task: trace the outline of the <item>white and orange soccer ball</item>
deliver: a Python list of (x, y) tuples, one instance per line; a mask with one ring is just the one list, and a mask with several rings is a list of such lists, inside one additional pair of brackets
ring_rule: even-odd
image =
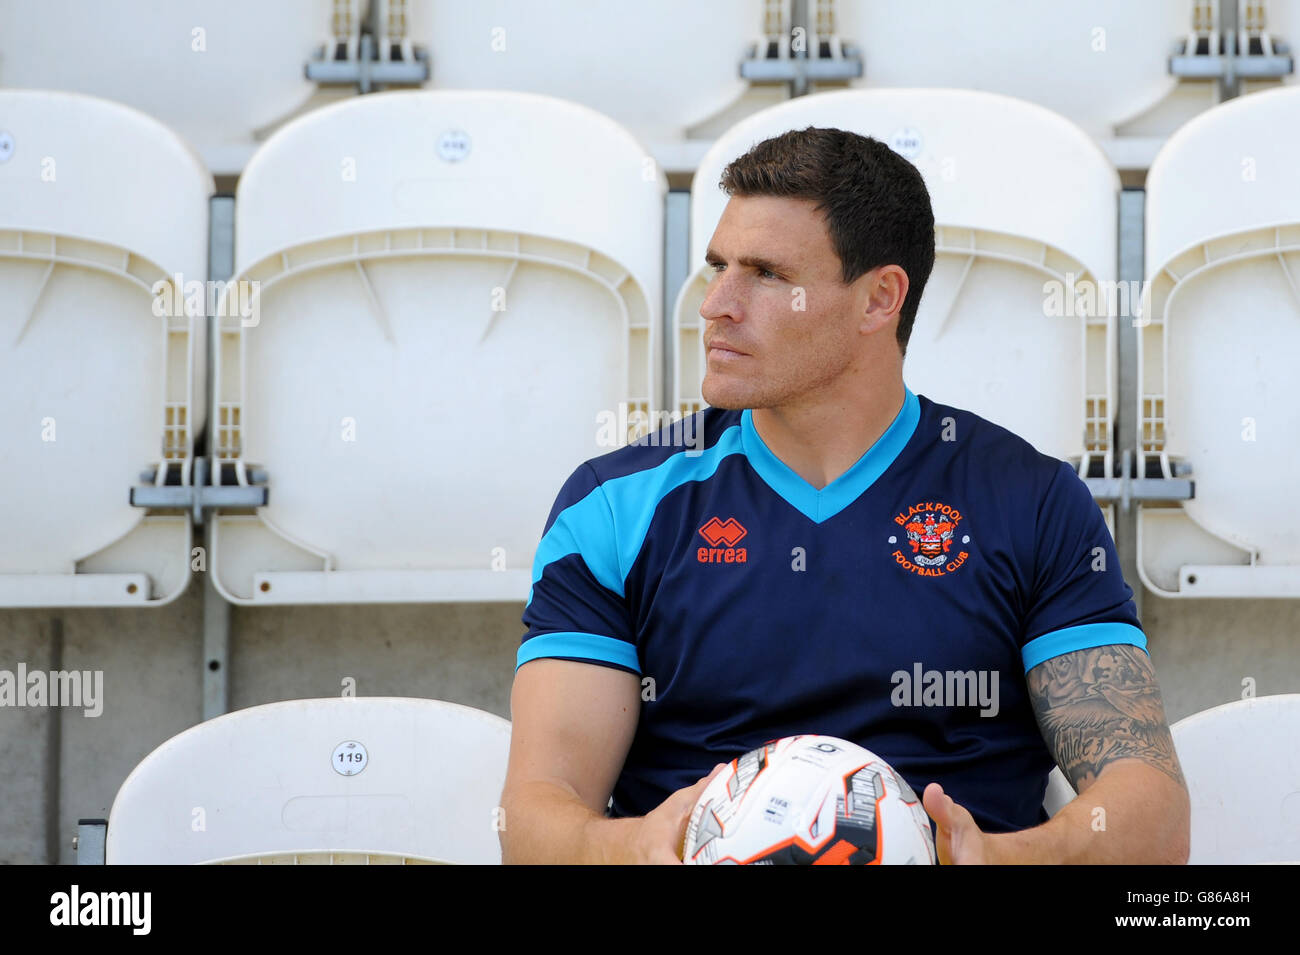
[(694, 807), (687, 826), (683, 858), (686, 864), (937, 864), (929, 818), (914, 790), (886, 761), (859, 745), (826, 735), (798, 735), (768, 743), (736, 759), (708, 785)]

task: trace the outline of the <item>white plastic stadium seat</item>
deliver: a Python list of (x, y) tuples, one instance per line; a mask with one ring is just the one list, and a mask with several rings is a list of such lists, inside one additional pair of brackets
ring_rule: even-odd
[(207, 279), (207, 221), (213, 180), (189, 146), (157, 121), (126, 106), (78, 94), (0, 89), (0, 288), (0, 444), (5, 458), (0, 477), (0, 607), (163, 605), (183, 593), (190, 577), (191, 524), (187, 516), (151, 516), (129, 504), (129, 490), (149, 467), (163, 484), (169, 468), (190, 484), (194, 437), (203, 424), (204, 343), (202, 314), (188, 315), (177, 295), (155, 298), (153, 289)]
[(1300, 863), (1300, 746), (1300, 694), (1283, 694), (1234, 701), (1184, 718), (1170, 728), (1188, 786), (1191, 805), (1191, 844), (1189, 864)]
[(1152, 165), (1148, 181), (1146, 259), (1150, 296), (1149, 322), (1139, 333), (1139, 389), (1142, 453), (1170, 477), (1181, 462), (1195, 480), (1195, 497), (1178, 508), (1144, 507), (1139, 511), (1138, 566), (1143, 583), (1160, 596), (1300, 597), (1300, 515), (1288, 502), (1300, 468), (1300, 380), (1295, 373), (1300, 340), (1300, 88), (1286, 87), (1239, 98), (1200, 116), (1173, 136)]
[[(841, 37), (862, 47), (865, 64), (864, 76), (854, 84), (870, 88), (926, 86), (978, 89), (1031, 100), (1064, 115), (1096, 137), (1110, 136), (1113, 127), (1151, 108), (1174, 89), (1177, 81), (1167, 70), (1171, 43), (1187, 33), (1192, 0), (1093, 0), (1087, 3), (1044, 3), (1037, 0), (926, 0), (840, 0), (837, 6)], [(1023, 141), (995, 141), (1009, 161), (1019, 154)]]
[[(1284, 862), (1300, 864), (1300, 752), (1295, 743), (1300, 737), (1300, 693), (1242, 699), (1194, 714), (1171, 725), (1170, 730), (1189, 791), (1191, 810), (1191, 841), (1188, 864), (1240, 864)], [(1058, 768), (1052, 769), (1043, 805), (1053, 817), (1077, 795)]]
[(1043, 805), (1049, 815), (1054, 817), (1058, 812), (1076, 798), (1077, 794), (1058, 767), (1054, 767), (1049, 775)]
[[(1114, 320), (1103, 314), (1087, 317), (1067, 298), (1070, 286), (1102, 289), (1115, 278), (1117, 173), (1092, 140), (1076, 126), (1040, 106), (994, 94), (955, 90), (875, 90), (819, 93), (765, 110), (734, 126), (703, 158), (692, 188), (691, 260), (695, 268), (675, 304), (677, 400), (684, 414), (703, 407), (700, 389), (705, 366), (700, 309), (711, 271), (702, 258), (728, 199), (717, 186), (724, 166), (760, 140), (809, 125), (840, 128), (881, 139), (918, 166), (926, 180), (936, 219), (937, 262), (924, 292), (907, 353), (904, 377), (911, 389), (941, 403), (967, 408), (1023, 436), (1045, 453), (1062, 458), (1110, 458), (1111, 423), (1115, 413)], [(1061, 317), (1047, 317), (1049, 282), (1061, 290)]]
[(713, 0), (705, 6), (694, 0), (593, 4), (588, 0), (551, 0), (541, 3), (430, 0), (409, 5), (412, 37), (430, 50), (433, 87), (443, 89), (494, 89), (541, 93), (581, 103), (606, 114), (626, 127), (650, 148), (681, 141), (690, 127), (717, 114), (744, 95), (747, 83), (739, 78), (737, 65), (760, 26), (762, 0)]
[(0, 3), (0, 86), (55, 89), (89, 93), (133, 106), (168, 124), (195, 145), (215, 173), (237, 172), (253, 149), (254, 133), (293, 112), (310, 98), (315, 86), (304, 77), (304, 66), (330, 29), (331, 0), (224, 0), (220, 3), (196, 5), (165, 0), (117, 0), (111, 3), (86, 3), (81, 0)]
[(625, 442), (631, 425), (661, 402), (660, 340), (663, 177), (625, 130), (599, 113), (549, 97), (501, 92), (401, 92), (376, 94), (318, 110), (282, 128), (249, 163), (237, 197), (237, 279), (260, 283), (260, 315), (253, 322), (224, 307), (215, 417), (219, 457), (235, 461), (241, 484), (255, 465), (269, 474), (269, 504), (255, 516), (220, 515), (212, 527), (214, 583), (234, 603), (412, 602), (527, 599), (534, 551), (556, 491), (579, 462)]
[(118, 791), (109, 819), (105, 861), (109, 864), (190, 864), (220, 862), (269, 864), (435, 862), (467, 864), (500, 863), (499, 832), (506, 822), (497, 808), (504, 783), (511, 724), (497, 716), (469, 707), (434, 700), (378, 697), (293, 700), (243, 709), (197, 725), (161, 745), (135, 768)]

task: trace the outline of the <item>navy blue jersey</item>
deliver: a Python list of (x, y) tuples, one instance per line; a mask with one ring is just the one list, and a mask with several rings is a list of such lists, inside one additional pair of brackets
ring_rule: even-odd
[(902, 408), (886, 432), (846, 473), (818, 491), (767, 449), (747, 412), (713, 409), (580, 466), (561, 489), (537, 552), (518, 665), (540, 658), (561, 658), (623, 669), (643, 678), (638, 729), (613, 793), (612, 815), (643, 815), (720, 763), (778, 737), (824, 733), (859, 743), (891, 763), (919, 794), (934, 780), (989, 832), (1017, 831), (1047, 820), (1041, 805), (1053, 760), (1040, 734), (1027, 692), (1027, 671), (1059, 654), (1109, 644), (1146, 644), (1103, 514), (1069, 463), (1041, 454), (1020, 437), (967, 411), (940, 405), (907, 390)]

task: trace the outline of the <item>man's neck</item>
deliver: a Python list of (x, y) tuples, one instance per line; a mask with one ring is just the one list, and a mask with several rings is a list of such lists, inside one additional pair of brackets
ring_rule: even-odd
[(771, 452), (810, 485), (819, 490), (827, 486), (853, 466), (881, 437), (901, 411), (905, 397), (904, 385), (900, 377), (883, 383), (880, 387), (850, 396), (838, 396), (792, 406), (752, 410), (752, 421), (760, 437)]

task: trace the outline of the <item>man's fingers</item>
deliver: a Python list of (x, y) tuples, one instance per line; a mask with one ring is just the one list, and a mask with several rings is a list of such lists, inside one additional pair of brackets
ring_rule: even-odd
[(719, 763), (713, 768), (708, 775), (699, 781), (692, 789), (701, 791), (708, 785), (722, 772), (727, 769), (729, 764), (725, 763)]
[(707, 776), (701, 779), (688, 788), (681, 790), (674, 794), (673, 799), (680, 799), (679, 809), (684, 804), (686, 814), (688, 815), (704, 790), (721, 771), (725, 770), (728, 764), (717, 764)]
[(716, 764), (709, 774), (687, 789), (680, 790), (670, 798), (675, 799), (680, 798), (680, 802), (674, 804), (674, 810), (678, 813), (677, 820), (677, 857), (679, 861), (684, 857), (686, 832), (692, 812), (704, 790), (720, 772), (726, 769), (728, 763)]
[(939, 865), (950, 865), (952, 861), (949, 824), (947, 805), (950, 798), (943, 791), (941, 785), (932, 782), (924, 789), (922, 801), (926, 811), (936, 823), (935, 844)]
[(946, 828), (948, 822), (949, 806), (951, 799), (944, 792), (941, 786), (936, 783), (931, 783), (924, 791), (922, 802), (927, 812), (939, 826)]

